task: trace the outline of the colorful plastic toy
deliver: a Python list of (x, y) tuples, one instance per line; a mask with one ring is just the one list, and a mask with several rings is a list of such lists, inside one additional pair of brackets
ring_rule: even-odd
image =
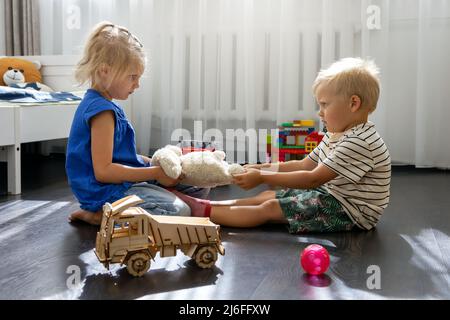
[(295, 120), (291, 122), (282, 123), (278, 128), (279, 129), (278, 136), (275, 146), (278, 150), (278, 159), (274, 159), (272, 152), (272, 146), (271, 135), (267, 135), (267, 162), (285, 161), (290, 160), (301, 159), (312, 151), (321, 141), (324, 135), (325, 134), (315, 131), (315, 120)]
[(318, 275), (322, 274), (327, 271), (330, 263), (329, 253), (325, 248), (317, 244), (313, 244), (308, 246), (302, 251), (300, 260), (302, 268), (309, 274), (314, 275)]

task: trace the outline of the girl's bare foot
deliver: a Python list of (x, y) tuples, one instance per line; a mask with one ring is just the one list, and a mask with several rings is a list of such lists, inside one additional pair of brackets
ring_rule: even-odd
[(77, 220), (82, 221), (83, 221), (92, 225), (99, 225), (101, 224), (102, 216), (102, 210), (100, 210), (94, 213), (89, 211), (83, 210), (79, 210), (74, 212), (69, 216), (69, 222), (72, 222)]

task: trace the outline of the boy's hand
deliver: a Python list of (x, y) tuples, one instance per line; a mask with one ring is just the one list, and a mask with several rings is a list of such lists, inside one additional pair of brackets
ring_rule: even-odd
[(266, 168), (271, 166), (271, 163), (263, 163), (261, 164), (247, 164), (243, 166), (245, 170), (246, 169), (256, 169), (261, 170), (262, 168)]
[(245, 169), (259, 169), (261, 168), (261, 164), (247, 164), (242, 167)]
[(248, 190), (253, 188), (257, 186), (262, 183), (263, 183), (263, 179), (260, 171), (256, 169), (251, 168), (245, 170), (247, 171), (241, 174), (237, 174), (233, 175), (233, 182), (243, 189)]

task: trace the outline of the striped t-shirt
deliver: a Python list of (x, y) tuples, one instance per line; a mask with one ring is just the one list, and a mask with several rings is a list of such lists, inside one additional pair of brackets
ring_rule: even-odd
[(342, 205), (344, 209), (355, 224), (362, 229), (369, 230), (375, 226), (389, 202), (390, 193), (391, 163), (389, 152), (384, 142), (376, 130), (372, 122), (367, 122), (356, 126), (339, 135), (327, 133), (320, 144), (309, 154), (309, 158), (318, 164), (322, 163), (338, 174), (336, 178), (323, 185)]

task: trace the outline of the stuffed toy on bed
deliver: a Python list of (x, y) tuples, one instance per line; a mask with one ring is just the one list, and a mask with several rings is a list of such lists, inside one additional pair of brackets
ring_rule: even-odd
[(232, 175), (244, 172), (244, 168), (238, 164), (228, 164), (225, 160), (225, 153), (222, 151), (195, 151), (183, 155), (181, 149), (176, 146), (169, 145), (156, 151), (151, 160), (152, 166), (160, 166), (166, 175), (174, 179), (179, 178), (183, 173), (184, 177), (181, 181), (182, 184), (190, 185), (200, 187), (213, 187), (230, 184), (232, 181)]
[(40, 91), (53, 92), (51, 88), (42, 83), (42, 77), (40, 72), (41, 64), (37, 61), (32, 62), (23, 59), (12, 57), (2, 57), (0, 60), (0, 86), (7, 86), (22, 89), (32, 89)]

